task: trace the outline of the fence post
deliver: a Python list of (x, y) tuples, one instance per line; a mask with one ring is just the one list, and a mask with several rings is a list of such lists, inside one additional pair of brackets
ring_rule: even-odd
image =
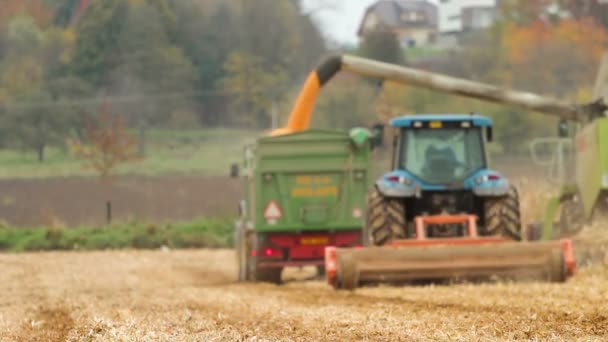
[(110, 225), (112, 222), (112, 206), (111, 201), (107, 201), (106, 204), (106, 220), (108, 225)]

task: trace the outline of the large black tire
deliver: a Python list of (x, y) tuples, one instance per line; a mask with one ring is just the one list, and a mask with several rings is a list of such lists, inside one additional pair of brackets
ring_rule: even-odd
[(507, 195), (500, 197), (486, 199), (484, 204), (485, 234), (492, 236), (501, 236), (508, 237), (514, 240), (522, 241), (522, 227), (520, 209), (519, 197), (517, 189), (511, 186)]
[[(264, 282), (276, 284), (281, 284), (281, 276), (283, 268), (279, 267), (275, 268), (262, 268), (258, 266), (258, 258), (251, 256), (251, 253), (249, 253), (248, 261), (249, 267), (251, 280), (257, 282)], [(248, 238), (249, 246), (253, 249), (255, 245), (257, 250), (260, 250), (258, 243), (258, 238), (257, 234), (251, 234)]]
[(407, 227), (405, 202), (401, 199), (395, 198), (386, 198), (375, 188), (368, 194), (368, 206), (366, 220), (366, 238), (372, 244), (376, 246), (382, 246), (394, 240), (406, 238)]
[(281, 284), (282, 278), (281, 280), (282, 268), (256, 268), (255, 276), (255, 280), (259, 282), (266, 282), (276, 284)]
[(255, 234), (251, 233), (249, 234), (243, 229), (237, 228), (236, 236), (235, 238), (237, 259), (238, 271), (237, 273), (238, 281), (243, 282), (267, 282), (277, 284), (281, 284), (281, 278), (282, 268), (259, 268), (257, 264), (258, 259), (250, 254), (257, 241)]

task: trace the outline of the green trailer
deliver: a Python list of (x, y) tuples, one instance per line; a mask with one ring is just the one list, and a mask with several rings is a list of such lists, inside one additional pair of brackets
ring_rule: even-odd
[(239, 218), (236, 223), (235, 234), (239, 281), (262, 281), (280, 283), (282, 268), (293, 266), (317, 266), (322, 273), (325, 246), (352, 247), (362, 244), (362, 230), (364, 223), (365, 195), (371, 183), (370, 160), (373, 140), (369, 131), (364, 129), (354, 129), (350, 132), (312, 130), (281, 136), (259, 138), (255, 144), (245, 147), (242, 176), (244, 187), (244, 198), (239, 205)]

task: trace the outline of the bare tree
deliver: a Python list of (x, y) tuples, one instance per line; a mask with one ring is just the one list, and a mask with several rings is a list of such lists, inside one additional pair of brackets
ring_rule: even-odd
[(111, 182), (111, 174), (119, 165), (136, 160), (138, 156), (136, 148), (138, 142), (132, 137), (128, 133), (126, 122), (123, 117), (116, 115), (112, 115), (108, 105), (103, 105), (100, 111), (95, 122), (89, 122), (85, 130), (85, 134), (86, 142), (75, 140), (69, 141), (75, 154), (85, 162), (85, 167), (93, 169), (97, 172), (102, 183), (107, 184)]

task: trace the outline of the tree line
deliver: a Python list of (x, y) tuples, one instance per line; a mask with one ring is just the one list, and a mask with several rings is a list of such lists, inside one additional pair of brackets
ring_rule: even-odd
[[(297, 0), (2, 0), (0, 4), (0, 147), (36, 150), (41, 161), (48, 146), (65, 146), (65, 140), (86, 139), (86, 130), (102, 106), (123, 115), (130, 129), (139, 131), (142, 141), (148, 128), (188, 128), (234, 126), (261, 129), (270, 128), (273, 110), (284, 121), (305, 77), (322, 57), (330, 53), (320, 29)], [(338, 50), (392, 63), (408, 65), (508, 87), (548, 94), (572, 101), (590, 101), (593, 83), (602, 53), (608, 42), (608, 6), (597, 0), (581, 1), (551, 0), (503, 0), (501, 4), (499, 20), (488, 30), (463, 33), (459, 48), (439, 51), (434, 56), (420, 60), (410, 59), (411, 50), (402, 48), (391, 30), (379, 30), (363, 37), (360, 46)], [(353, 75), (343, 74), (327, 86), (320, 98), (314, 120), (315, 127), (352, 127), (411, 113), (446, 112), (477, 112), (495, 117), (498, 139), (506, 152), (520, 151), (526, 138), (553, 133), (554, 120), (545, 116), (384, 82), (362, 81)]]
[(83, 10), (84, 1), (76, 0), (4, 0), (0, 6), (0, 124), (2, 132), (0, 142), (3, 146), (36, 149), (42, 161), (46, 146), (63, 143), (67, 136), (83, 137), (83, 129), (101, 105), (110, 105), (113, 111), (126, 115), (130, 127), (142, 130), (152, 127), (190, 128), (235, 125), (257, 128), (269, 127), (271, 103), (282, 100), (292, 86), (299, 81), (318, 60), (325, 50), (323, 37), (311, 18), (301, 12), (299, 1), (187, 0), (118, 0), (86, 1), (88, 6)]

